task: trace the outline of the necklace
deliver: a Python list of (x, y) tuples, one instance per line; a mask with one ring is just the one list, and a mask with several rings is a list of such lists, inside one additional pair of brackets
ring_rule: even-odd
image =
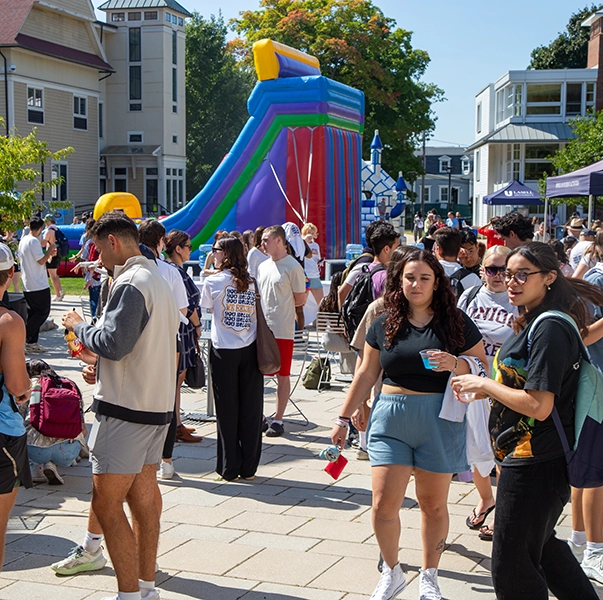
[(416, 326), (421, 328), (424, 327), (432, 321), (433, 315), (432, 315), (424, 322), (422, 322), (417, 319), (413, 317), (410, 317), (409, 320), (412, 324)]

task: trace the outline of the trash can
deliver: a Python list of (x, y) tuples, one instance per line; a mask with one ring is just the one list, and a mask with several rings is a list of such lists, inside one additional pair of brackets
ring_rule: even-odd
[(6, 303), (16, 312), (22, 317), (25, 323), (27, 323), (27, 319), (28, 309), (24, 294), (16, 292), (7, 292), (2, 300)]

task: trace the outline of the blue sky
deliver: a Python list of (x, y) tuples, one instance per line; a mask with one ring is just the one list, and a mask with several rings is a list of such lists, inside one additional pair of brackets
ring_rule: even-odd
[[(487, 84), (496, 80), (508, 70), (526, 68), (533, 48), (550, 42), (564, 29), (571, 15), (594, 2), (587, 0), (467, 0), (460, 2), (452, 0), (372, 0), (386, 15), (395, 19), (398, 26), (413, 32), (413, 46), (427, 51), (432, 59), (423, 80), (436, 84), (444, 90), (447, 101), (434, 106), (438, 121), (430, 145), (446, 145), (450, 143), (468, 146), (473, 140), (474, 96)], [(190, 12), (197, 11), (206, 18), (221, 9), (226, 20), (237, 16), (240, 11), (258, 8), (258, 0), (223, 0), (217, 6), (202, 0), (179, 0)]]

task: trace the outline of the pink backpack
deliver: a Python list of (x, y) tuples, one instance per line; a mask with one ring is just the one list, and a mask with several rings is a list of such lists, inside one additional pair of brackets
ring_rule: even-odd
[(75, 383), (69, 379), (57, 376), (45, 375), (39, 378), (39, 385), (34, 386), (30, 401), (30, 423), (34, 428), (47, 437), (67, 439), (75, 439), (82, 431), (81, 392)]

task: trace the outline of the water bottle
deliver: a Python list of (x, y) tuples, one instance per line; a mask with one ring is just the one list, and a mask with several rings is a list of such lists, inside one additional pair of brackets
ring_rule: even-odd
[(346, 265), (347, 267), (350, 263), (361, 255), (364, 247), (360, 244), (347, 244), (346, 247)]
[(194, 276), (193, 268), (194, 267), (190, 266), (187, 269), (187, 274), (192, 280)]
[(205, 266), (206, 259), (208, 254), (212, 252), (212, 244), (203, 244), (199, 246), (199, 264), (202, 273)]

